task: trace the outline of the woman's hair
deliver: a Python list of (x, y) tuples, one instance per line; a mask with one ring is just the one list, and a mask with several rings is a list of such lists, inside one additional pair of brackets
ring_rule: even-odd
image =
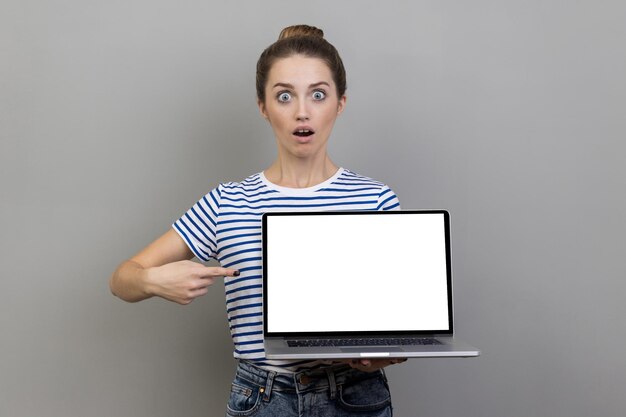
[(346, 90), (346, 76), (343, 63), (335, 47), (324, 39), (322, 30), (312, 26), (304, 25), (295, 25), (284, 28), (281, 32), (278, 40), (263, 51), (257, 63), (256, 80), (257, 97), (261, 102), (265, 102), (265, 90), (270, 69), (276, 60), (296, 55), (302, 55), (307, 57), (318, 58), (324, 61), (329, 68), (336, 86), (338, 97), (342, 97)]

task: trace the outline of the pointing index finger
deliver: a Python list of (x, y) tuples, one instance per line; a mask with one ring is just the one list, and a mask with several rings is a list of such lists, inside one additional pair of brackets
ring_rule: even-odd
[(235, 269), (230, 268), (216, 267), (205, 267), (201, 273), (201, 278), (213, 278), (222, 276), (235, 276), (235, 277), (240, 275), (240, 271)]

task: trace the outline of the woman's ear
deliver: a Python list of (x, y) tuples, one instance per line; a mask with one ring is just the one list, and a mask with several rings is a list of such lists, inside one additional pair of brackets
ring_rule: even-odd
[(257, 103), (260, 113), (264, 119), (269, 120), (264, 102), (260, 100), (257, 100)]
[(340, 115), (343, 111), (345, 108), (347, 98), (346, 95), (344, 95), (339, 99), (338, 104), (337, 116), (338, 115)]

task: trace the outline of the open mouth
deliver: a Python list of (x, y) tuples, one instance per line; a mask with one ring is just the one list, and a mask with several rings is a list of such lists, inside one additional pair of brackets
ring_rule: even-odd
[(313, 131), (309, 129), (298, 129), (293, 132), (293, 133), (295, 136), (302, 137), (306, 137), (310, 136), (314, 134), (314, 131)]

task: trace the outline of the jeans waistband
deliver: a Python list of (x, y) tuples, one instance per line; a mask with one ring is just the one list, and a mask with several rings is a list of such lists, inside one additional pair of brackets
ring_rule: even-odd
[(237, 375), (260, 387), (260, 391), (263, 393), (265, 402), (269, 400), (272, 391), (281, 391), (301, 393), (312, 391), (321, 391), (330, 390), (331, 399), (334, 399), (337, 392), (337, 386), (345, 384), (346, 382), (362, 380), (374, 377), (382, 374), (384, 378), (384, 372), (381, 370), (369, 373), (357, 370), (352, 368), (346, 364), (338, 364), (320, 368), (298, 372), (293, 374), (287, 373), (279, 373), (265, 370), (246, 360), (240, 360), (237, 369)]

